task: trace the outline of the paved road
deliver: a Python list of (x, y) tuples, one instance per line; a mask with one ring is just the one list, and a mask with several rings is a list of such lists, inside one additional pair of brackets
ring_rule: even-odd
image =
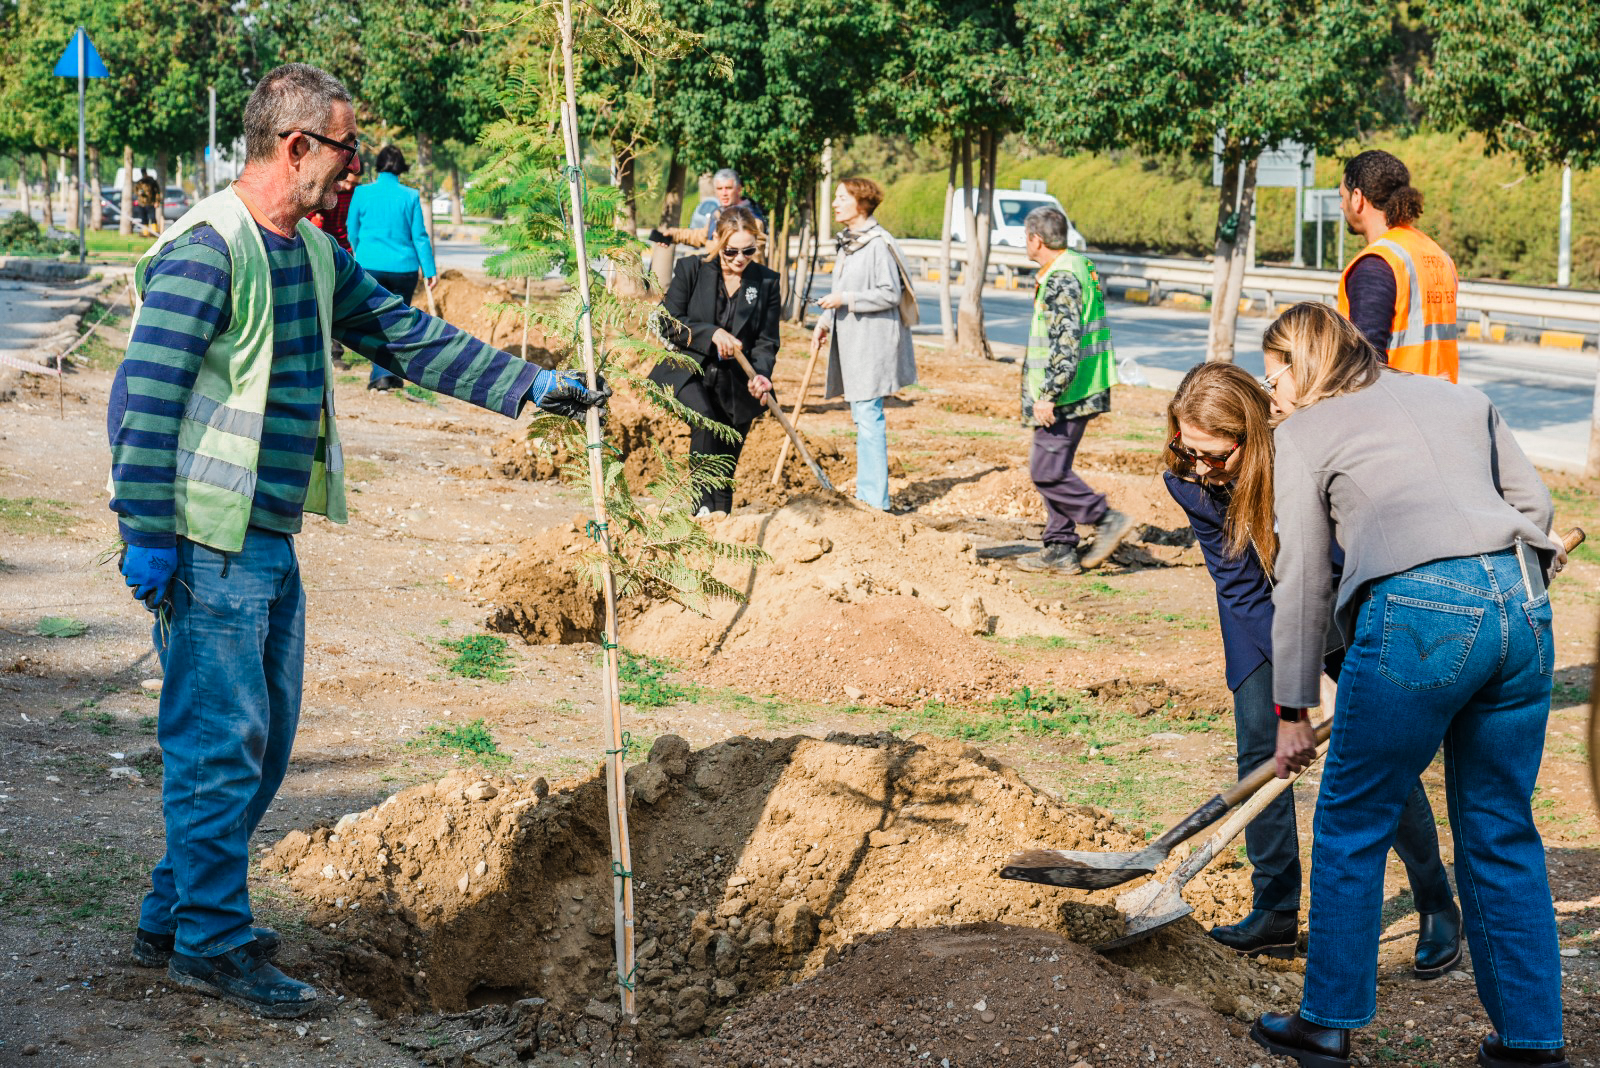
[(0, 280), (0, 351), (35, 363), (44, 362), (37, 354), (41, 341), (64, 332), (61, 321), (81, 299), (80, 287), (56, 287), (20, 281)]
[[(1591, 352), (1576, 353), (1530, 345), (1463, 342), (1462, 347), (1462, 379), (1491, 396), (1527, 451), (1540, 464), (1567, 470), (1583, 469), (1600, 357)], [(1113, 301), (1108, 308), (1118, 355), (1135, 357), (1155, 385), (1172, 388), (1187, 368), (1204, 359), (1207, 314)], [(1031, 314), (1031, 293), (993, 289), (985, 293), (986, 325), (992, 340), (1025, 345)], [(1239, 319), (1237, 352), (1238, 364), (1253, 373), (1262, 373), (1260, 337), (1269, 320), (1263, 316)], [(439, 242), (435, 250), (441, 266), (480, 270), (487, 251), (477, 242)], [(922, 320), (918, 336), (940, 334), (936, 283), (917, 285)], [(813, 294), (828, 292), (829, 278), (821, 274), (813, 280)]]

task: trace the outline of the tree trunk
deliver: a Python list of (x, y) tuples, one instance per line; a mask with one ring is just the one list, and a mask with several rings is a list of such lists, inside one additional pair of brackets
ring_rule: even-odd
[(451, 187), (451, 220), (453, 224), (460, 225), (464, 223), (463, 190), (458, 162), (452, 161), (450, 169)]
[[(778, 274), (780, 282), (780, 308), (787, 300), (789, 295), (785, 287), (788, 280), (788, 268), (790, 261), (788, 253), (788, 242), (792, 218), (792, 202), (785, 192), (779, 204), (774, 204), (774, 209), (781, 221), (778, 231), (771, 236), (768, 250), (767, 265)], [(786, 188), (787, 179), (780, 188)]]
[(27, 217), (31, 218), (32, 208), (32, 194), (28, 171), (29, 160), (26, 153), (18, 154), (20, 207), (22, 214)]
[(1239, 196), (1236, 206), (1239, 216), (1239, 230), (1229, 251), (1225, 283), (1213, 302), (1208, 361), (1234, 362), (1236, 326), (1249, 246), (1249, 232), (1252, 222), (1258, 161), (1253, 157), (1244, 162)]
[(952, 314), (952, 267), (951, 262), (953, 213), (956, 206), (956, 186), (957, 168), (960, 157), (960, 144), (958, 139), (952, 135), (941, 235), (940, 280), (940, 315), (943, 341), (947, 349), (956, 342), (955, 324)]
[(813, 287), (813, 280), (816, 270), (823, 239), (824, 214), (828, 209), (826, 205), (819, 203), (817, 194), (821, 186), (820, 182), (813, 186), (810, 195), (810, 231), (812, 236), (809, 255), (803, 258), (800, 269), (804, 271), (804, 284), (800, 289), (800, 295), (797, 301), (794, 321), (800, 325), (804, 324)]
[(621, 198), (621, 228), (631, 235), (639, 228), (638, 219), (636, 189), (636, 158), (630, 143), (619, 146), (616, 158), (617, 182)]
[(792, 268), (793, 280), (789, 292), (789, 301), (785, 306), (786, 318), (795, 323), (803, 323), (805, 311), (805, 296), (808, 277), (807, 266), (813, 255), (815, 239), (813, 214), (810, 209), (810, 197), (800, 200), (799, 209), (800, 222), (797, 255)]
[(208, 196), (214, 191), (210, 186), (205, 154), (206, 145), (202, 143), (197, 145), (194, 151), (194, 172), (197, 191), (200, 195)]
[(98, 147), (90, 146), (88, 150), (88, 163), (87, 172), (89, 185), (90, 203), (88, 222), (88, 228), (95, 231), (103, 229), (101, 204), (102, 198), (101, 165), (101, 155)]
[(42, 182), (44, 228), (47, 232), (54, 227), (54, 208), (52, 196), (52, 180), (50, 172), (50, 161), (47, 154), (40, 153)]
[[(686, 178), (686, 167), (675, 151), (669, 150), (669, 155), (659, 227), (677, 227), (680, 222), (683, 204), (683, 191)], [(670, 282), (674, 257), (674, 246), (651, 243), (650, 271), (659, 290), (664, 292)]]
[(166, 225), (164, 210), (164, 204), (169, 177), (169, 152), (165, 149), (159, 149), (156, 155), (156, 173), (155, 177), (158, 189), (154, 211), (154, 225), (159, 233), (164, 232)]
[[(995, 134), (987, 129), (981, 129), (978, 136), (978, 152), (979, 174), (977, 190), (977, 203), (970, 215), (972, 226), (968, 233), (968, 261), (964, 277), (965, 282), (958, 318), (958, 353), (963, 356), (993, 359), (993, 353), (985, 334), (983, 321), (982, 290), (986, 277), (988, 246), (990, 241), (995, 153)], [(971, 172), (964, 147), (964, 174)]]
[[(1214, 243), (1211, 306), (1208, 322), (1207, 359), (1212, 359), (1217, 347), (1220, 320), (1223, 312), (1230, 271), (1230, 258), (1237, 239), (1237, 232), (1230, 241), (1225, 235), (1228, 221), (1237, 208), (1240, 171), (1237, 149), (1225, 148), (1223, 172), (1218, 190), (1217, 226)], [(1236, 304), (1233, 315), (1236, 319)]]
[(434, 241), (435, 232), (432, 208), (432, 149), (431, 140), (425, 132), (417, 131), (416, 136), (417, 149), (418, 179), (423, 221), (430, 244)]
[(134, 159), (131, 144), (125, 142), (122, 155), (122, 177), (120, 185), (120, 214), (118, 226), (119, 233), (123, 235), (131, 235), (133, 231), (133, 175)]
[[(637, 231), (636, 176), (635, 159), (629, 146), (625, 144), (619, 147), (615, 157), (616, 178), (621, 197), (617, 227), (631, 236)], [(648, 284), (644, 278), (641, 263), (634, 257), (628, 264), (613, 263), (610, 289), (621, 296), (642, 297), (648, 293)]]
[(70, 212), (67, 222), (68, 231), (76, 232), (82, 214), (84, 191), (78, 180), (77, 163), (77, 154), (75, 150), (71, 157), (72, 169), (67, 184), (70, 194), (68, 202), (70, 206)]

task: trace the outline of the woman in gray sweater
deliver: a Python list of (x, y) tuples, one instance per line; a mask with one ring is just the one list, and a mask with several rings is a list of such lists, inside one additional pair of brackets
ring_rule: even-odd
[[(1565, 1065), (1557, 934), (1542, 845), (1531, 811), (1552, 691), (1554, 645), (1544, 572), (1565, 562), (1551, 529), (1550, 494), (1487, 397), (1441, 379), (1391, 371), (1356, 328), (1326, 305), (1305, 302), (1290, 309), (1265, 331), (1263, 346), (1275, 409), (1284, 417), (1276, 433), (1275, 483), (1280, 545), (1273, 631), (1279, 774), (1305, 767), (1316, 753), (1305, 710), (1316, 705), (1327, 621), (1332, 614), (1347, 644), (1330, 746), (1316, 810), (1306, 980), (1298, 1014), (1265, 1014), (1251, 1030), (1257, 1042), (1310, 1068), (1349, 1065), (1349, 1031), (1373, 1020), (1385, 863), (1407, 795), (1443, 744), (1457, 879), (1479, 996), (1495, 1028), (1477, 1052), (1481, 1066)], [(1329, 571), (1332, 540), (1346, 551), (1346, 565), (1336, 590)]]
[(917, 380), (911, 333), (900, 309), (906, 291), (894, 238), (871, 216), (883, 199), (883, 190), (869, 179), (853, 178), (841, 182), (833, 203), (834, 217), (846, 228), (837, 236), (839, 256), (832, 276), (833, 290), (818, 302), (823, 311), (814, 333), (813, 346), (830, 345), (824, 398), (843, 395), (850, 404), (857, 435), (856, 498), (883, 511), (890, 507), (884, 399)]

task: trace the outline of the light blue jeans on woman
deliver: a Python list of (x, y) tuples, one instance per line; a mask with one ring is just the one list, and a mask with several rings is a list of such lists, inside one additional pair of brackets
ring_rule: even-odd
[(1542, 756), (1553, 679), (1554, 645), (1548, 596), (1529, 601), (1515, 554), (1508, 550), (1490, 555), (1439, 560), (1378, 581), (1362, 606), (1340, 678), (1334, 728), (1315, 816), (1308, 957), (1301, 1016), (1324, 1027), (1359, 1028), (1374, 1019), (1385, 862), (1408, 794), (1443, 743), (1449, 815), (1456, 846), (1456, 881), (1480, 999), (1502, 1043), (1511, 1048), (1546, 1049), (1562, 1047), (1561, 961), (1543, 848), (1530, 804)]
[(887, 512), (889, 506), (887, 440), (883, 396), (866, 400), (850, 401), (850, 407), (856, 431), (857, 472), (856, 483), (856, 498), (871, 506)]
[(177, 952), (201, 958), (226, 952), (254, 938), (248, 888), (248, 841), (285, 777), (300, 712), (303, 675), (305, 600), (292, 536), (250, 528), (241, 552), (226, 555), (181, 538), (171, 598), (171, 623), (164, 644), (158, 623), (156, 643), (164, 671), (157, 734), (163, 757), (163, 807), (167, 850), (151, 874), (151, 889), (142, 903), (139, 926), (154, 933), (175, 933)]

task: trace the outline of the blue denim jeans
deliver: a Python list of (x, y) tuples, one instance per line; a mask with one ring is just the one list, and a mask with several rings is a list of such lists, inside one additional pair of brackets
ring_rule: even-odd
[(1436, 561), (1376, 582), (1361, 609), (1341, 676), (1334, 728), (1316, 811), (1307, 973), (1300, 1014), (1323, 1027), (1360, 1027), (1373, 1019), (1385, 860), (1407, 797), (1442, 742), (1444, 748), (1449, 814), (1456, 845), (1456, 878), (1480, 999), (1503, 1043), (1514, 1048), (1556, 1048), (1563, 1045), (1559, 947), (1542, 843), (1530, 807), (1542, 754), (1553, 679), (1554, 646), (1548, 597), (1528, 600), (1515, 554), (1508, 552)]
[(157, 729), (164, 762), (163, 801), (167, 851), (151, 874), (151, 888), (141, 906), (140, 927), (153, 932), (175, 933), (178, 953), (210, 957), (250, 941), (252, 916), (247, 887), (248, 841), (285, 777), (300, 712), (303, 675), (305, 601), (292, 536), (250, 529), (241, 552), (225, 555), (180, 538), (178, 565), (172, 590), (170, 628), (163, 644), (158, 623), (155, 640), (164, 670)]
[(888, 481), (888, 465), (886, 427), (884, 415), (884, 397), (849, 402), (856, 431), (857, 473), (856, 484), (856, 498), (873, 507), (886, 511), (890, 508)]
[[(1289, 789), (1263, 810), (1245, 829), (1246, 853), (1252, 867), (1253, 909), (1298, 912), (1301, 901), (1302, 874), (1293, 791)], [(1453, 907), (1454, 898), (1440, 854), (1432, 806), (1419, 783), (1406, 798), (1394, 839), (1394, 850), (1405, 866), (1416, 909), (1421, 913), (1441, 913)], [(1238, 772), (1241, 777), (1274, 757), (1278, 722), (1272, 698), (1272, 663), (1264, 662), (1240, 684), (1233, 696)]]

